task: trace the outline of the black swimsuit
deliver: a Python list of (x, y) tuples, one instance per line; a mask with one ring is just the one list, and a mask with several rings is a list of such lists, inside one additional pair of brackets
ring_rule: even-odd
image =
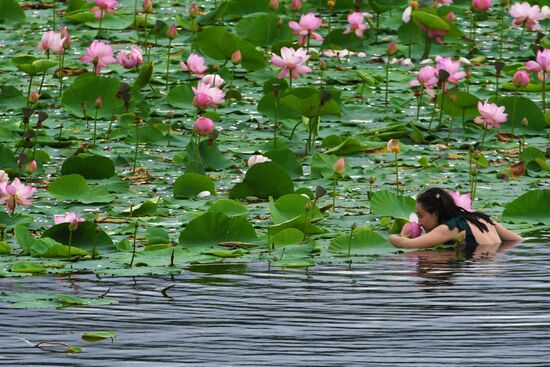
[(445, 223), (451, 231), (456, 228), (460, 231), (466, 231), (466, 238), (465, 236), (466, 246), (465, 252), (467, 258), (471, 257), (476, 249), (478, 245), (471, 229), (467, 221), (462, 217), (459, 216), (452, 218)]

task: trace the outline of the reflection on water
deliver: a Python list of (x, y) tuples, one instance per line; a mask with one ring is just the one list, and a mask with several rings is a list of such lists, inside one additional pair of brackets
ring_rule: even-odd
[[(364, 264), (319, 266), (306, 271), (269, 269), (267, 264), (194, 266), (176, 277), (136, 278), (99, 278), (89, 275), (55, 278), (42, 277), (0, 280), (0, 292), (18, 292), (65, 293), (94, 298), (110, 289), (108, 296), (120, 300), (117, 305), (56, 310), (13, 309), (4, 303), (0, 303), (0, 365), (15, 366), (299, 366), (403, 365), (490, 366), (544, 365), (548, 362), (550, 314), (549, 279), (550, 273), (550, 250), (544, 244), (521, 244), (494, 251), (484, 250), (469, 261), (457, 259), (453, 251), (418, 251), (389, 256)], [(15, 336), (35, 342), (45, 339), (84, 347), (83, 353), (75, 355), (48, 353), (30, 347)], [(114, 330), (119, 336), (112, 342), (87, 343), (80, 339), (82, 332)]]

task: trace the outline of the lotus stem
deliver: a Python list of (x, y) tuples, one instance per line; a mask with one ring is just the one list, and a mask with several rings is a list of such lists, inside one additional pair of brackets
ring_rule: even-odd
[(475, 14), (472, 10), (471, 23), (471, 28), (470, 47), (470, 54), (472, 54), (475, 48), (476, 28), (477, 24), (476, 23)]
[(59, 95), (60, 101), (63, 91), (63, 85), (64, 67), (64, 60), (65, 54), (64, 52), (60, 54), (60, 58), (59, 77), (59, 82), (60, 88)]
[(56, 0), (53, 0), (52, 3), (52, 15), (53, 23), (52, 27), (55, 31), (56, 25)]
[(546, 82), (547, 72), (543, 70), (542, 91), (541, 89), (542, 97), (543, 113), (546, 113), (546, 93), (545, 95), (546, 89)]
[(517, 87), (516, 90), (514, 94), (514, 98), (512, 112), (511, 119), (512, 117), (512, 127), (511, 134), (514, 135), (515, 127), (515, 117), (517, 98), (518, 98)]
[[(133, 25), (136, 29), (137, 27), (137, 13), (138, 1), (136, 0), (134, 0), (134, 10)], [(139, 33), (138, 36), (139, 38)]]
[(147, 21), (148, 15), (150, 13), (146, 12), (145, 11), (145, 16), (144, 25), (145, 29), (144, 38), (144, 44), (143, 42), (145, 52), (147, 57), (147, 63), (151, 62), (150, 61), (150, 52), (148, 44), (148, 37), (149, 29)]
[[(39, 94), (40, 96), (41, 92), (43, 85), (46, 73), (46, 71), (44, 71), (44, 74), (43, 72), (39, 88)], [(49, 60), (49, 51), (50, 50), (46, 51), (46, 55), (48, 60)]]
[(485, 126), (484, 128), (484, 132), (482, 138), (481, 144), (480, 145), (480, 149), (484, 148), (483, 147), (486, 136), (488, 130)]
[[(348, 248), (347, 257), (349, 258), (351, 255), (351, 246), (353, 235), (354, 226), (352, 224), (352, 227), (350, 229), (350, 235), (348, 243)], [(351, 263), (350, 264), (351, 266)]]
[(276, 96), (275, 101), (275, 115), (273, 133), (273, 148), (276, 149), (277, 143), (277, 139), (278, 121), (278, 99)]
[(96, 139), (97, 123), (97, 119), (99, 107), (97, 106), (95, 106), (94, 126), (93, 133), (93, 146), (97, 145), (96, 144)]
[(499, 44), (499, 60), (502, 61), (503, 46), (504, 32), (504, 20), (505, 6), (504, 2), (501, 1), (501, 8), (499, 22), (500, 35)]
[(30, 104), (30, 96), (34, 75), (30, 75), (29, 86), (28, 84), (27, 99), (27, 108)]
[(386, 75), (385, 94), (385, 107), (389, 106), (388, 105), (388, 100), (389, 82), (389, 68), (391, 55), (388, 55), (388, 59), (386, 65)]
[(72, 231), (69, 227), (69, 234), (68, 251), (68, 259), (70, 262), (71, 258), (71, 248), (72, 244), (73, 230)]
[(399, 195), (399, 184), (398, 167), (398, 154), (399, 153), (395, 152), (395, 165), (396, 183), (396, 194)]
[(134, 156), (133, 171), (134, 176), (136, 173), (136, 168), (138, 155), (139, 141), (139, 119), (136, 119), (135, 123), (136, 127), (136, 139)]
[(130, 264), (130, 268), (134, 267), (133, 266), (134, 261), (136, 252), (136, 244), (138, 225), (138, 221), (134, 222), (134, 226), (133, 243), (133, 248), (131, 260)]
[(92, 260), (95, 259), (96, 246), (97, 240), (100, 230), (99, 226), (97, 225), (96, 224), (94, 239), (92, 247)]
[[(442, 122), (442, 118), (444, 105), (445, 97), (445, 83), (443, 83), (442, 86), (441, 102), (440, 111), (439, 117), (438, 128), (441, 128)], [(437, 103), (437, 100), (436, 101)]]
[(167, 60), (166, 77), (166, 93), (168, 93), (169, 83), (169, 75), (170, 61), (170, 57), (171, 45), (172, 39), (169, 39), (168, 48)]
[(336, 191), (338, 180), (339, 179), (335, 178), (333, 184), (333, 191), (332, 195), (333, 199), (333, 203), (332, 208), (333, 208), (333, 212), (335, 212), (336, 204), (335, 206), (336, 196)]
[(104, 12), (103, 8), (101, 8), (100, 13), (99, 25), (98, 32), (96, 37), (99, 39), (101, 38), (102, 21), (104, 16)]
[(421, 86), (420, 93), (417, 99), (418, 104), (417, 105), (416, 121), (420, 122), (419, 118), (420, 110), (422, 102), (423, 94), (424, 89), (423, 86)]

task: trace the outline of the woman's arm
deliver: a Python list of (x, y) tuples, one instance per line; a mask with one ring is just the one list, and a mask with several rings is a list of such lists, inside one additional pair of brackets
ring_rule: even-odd
[(457, 228), (450, 230), (447, 225), (439, 225), (431, 231), (416, 238), (412, 239), (406, 237), (402, 237), (395, 235), (390, 236), (389, 240), (395, 247), (402, 248), (426, 248), (435, 246), (446, 242), (455, 238), (459, 232)]
[(504, 226), (500, 224), (495, 222), (495, 227), (497, 232), (499, 236), (502, 241), (522, 241), (523, 239), (521, 236), (504, 227)]

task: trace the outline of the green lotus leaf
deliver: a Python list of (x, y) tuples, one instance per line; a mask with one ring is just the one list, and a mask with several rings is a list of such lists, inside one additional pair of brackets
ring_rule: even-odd
[(222, 242), (253, 242), (257, 240), (256, 232), (250, 222), (245, 217), (230, 217), (222, 213), (206, 213), (191, 221), (181, 233), (179, 237), (179, 243), (185, 247), (206, 246), (216, 245)]
[(248, 213), (248, 208), (245, 206), (233, 200), (229, 199), (222, 199), (214, 203), (208, 210), (208, 212), (217, 213), (222, 213), (228, 216), (246, 216)]
[(550, 190), (532, 190), (522, 195), (506, 205), (502, 215), (503, 220), (513, 222), (519, 222), (550, 225), (550, 204)]
[(42, 233), (42, 237), (49, 237), (62, 244), (68, 246), (69, 244), (69, 240), (71, 237), (71, 247), (77, 247), (85, 250), (91, 253), (93, 248), (95, 247), (95, 255), (101, 253), (114, 252), (116, 249), (112, 240), (96, 223), (89, 221), (79, 222), (77, 229), (72, 232), (72, 239), (69, 227), (69, 223), (63, 223), (55, 225), (49, 228)]
[(263, 199), (271, 197), (277, 198), (283, 195), (294, 192), (294, 184), (288, 173), (280, 166), (273, 162), (255, 164), (247, 172), (243, 182), (237, 184), (230, 190), (229, 198), (244, 198), (252, 196)]
[(347, 255), (348, 253), (352, 256), (367, 256), (380, 255), (397, 252), (397, 249), (390, 244), (387, 239), (375, 232), (369, 227), (363, 227), (354, 229), (350, 242), (350, 236), (349, 234), (338, 237), (332, 240), (328, 248), (329, 252), (336, 253), (342, 255)]
[(214, 183), (209, 177), (195, 173), (187, 172), (177, 178), (174, 184), (173, 191), (174, 197), (179, 199), (192, 197), (191, 198), (196, 197), (200, 192), (207, 191), (211, 193), (212, 195), (216, 195), (216, 192)]
[(72, 156), (63, 162), (61, 169), (61, 175), (78, 174), (82, 176), (86, 179), (102, 179), (111, 177), (115, 175), (115, 166), (111, 159), (100, 155), (80, 154), (81, 155)]
[(410, 197), (399, 195), (399, 196), (391, 192), (385, 190), (381, 190), (373, 193), (371, 199), (371, 208), (375, 215), (380, 216), (390, 216), (395, 218), (398, 217), (408, 218), (410, 214), (416, 212), (416, 201)]

